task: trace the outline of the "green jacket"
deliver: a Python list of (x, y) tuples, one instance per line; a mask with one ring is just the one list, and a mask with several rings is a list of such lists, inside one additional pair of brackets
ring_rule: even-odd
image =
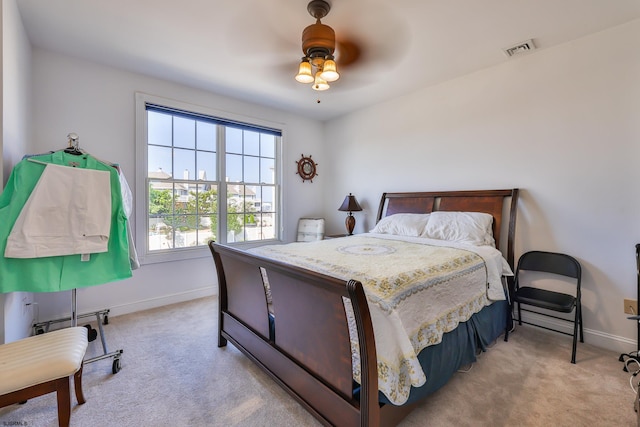
[[(38, 292), (53, 292), (102, 284), (131, 277), (132, 273), (129, 258), (129, 245), (127, 237), (127, 219), (123, 207), (118, 171), (87, 154), (77, 156), (60, 151), (53, 153), (31, 157), (20, 162), (13, 168), (8, 183), (0, 197), (0, 293), (19, 291)], [(81, 255), (72, 255), (22, 259), (4, 257), (8, 235), (46, 166), (39, 162), (108, 171), (110, 173), (111, 195), (111, 228), (107, 252), (91, 254), (88, 260), (82, 262)], [(55, 228), (55, 223), (50, 225)]]

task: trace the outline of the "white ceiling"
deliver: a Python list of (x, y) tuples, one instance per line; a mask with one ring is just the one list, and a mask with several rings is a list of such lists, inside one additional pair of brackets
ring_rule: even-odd
[(506, 58), (502, 49), (532, 38), (538, 51), (639, 18), (640, 0), (329, 0), (333, 8), (322, 22), (334, 28), (338, 39), (347, 37), (361, 42), (363, 53), (360, 64), (340, 69), (339, 55), (337, 61), (341, 77), (328, 91), (318, 92), (293, 80), (302, 53), (300, 45), (302, 29), (315, 22), (306, 10), (307, 0), (16, 0), (30, 41), (34, 46), (83, 58), (252, 102), (279, 108), (322, 120), (326, 120), (371, 104), (517, 58)]

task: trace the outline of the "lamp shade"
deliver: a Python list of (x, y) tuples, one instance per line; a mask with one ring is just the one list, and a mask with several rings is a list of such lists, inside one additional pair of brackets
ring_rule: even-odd
[(342, 204), (338, 209), (340, 211), (351, 212), (362, 211), (362, 209), (355, 197), (350, 192), (349, 195), (345, 197), (345, 198)]
[(315, 78), (315, 80), (312, 87), (313, 89), (319, 91), (323, 91), (329, 89), (329, 85), (326, 81), (322, 79), (320, 75), (322, 73), (318, 72), (317, 71)]
[(314, 78), (311, 72), (311, 65), (309, 61), (304, 57), (299, 66), (298, 73), (295, 78), (298, 82), (303, 83), (309, 83), (314, 82)]
[(328, 82), (332, 82), (338, 80), (339, 76), (337, 70), (335, 61), (330, 57), (332, 59), (327, 59), (324, 61), (322, 73), (320, 75), (322, 79)]

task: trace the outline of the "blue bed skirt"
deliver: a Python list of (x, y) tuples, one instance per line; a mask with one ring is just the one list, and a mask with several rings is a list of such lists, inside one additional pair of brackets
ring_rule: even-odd
[[(466, 322), (462, 323), (454, 330), (445, 334), (440, 344), (423, 349), (418, 356), (419, 360), (427, 379), (426, 383), (420, 387), (412, 387), (407, 404), (413, 403), (422, 399), (434, 392), (447, 383), (451, 376), (462, 367), (476, 361), (476, 356), (481, 351), (486, 351), (489, 345), (495, 341), (506, 330), (508, 305), (507, 301), (498, 301), (484, 308), (473, 316)], [(379, 393), (379, 403), (384, 404), (391, 404), (384, 394)]]
[[(486, 351), (489, 345), (505, 332), (507, 321), (508, 301), (497, 301), (475, 314), (466, 322), (460, 323), (456, 329), (444, 334), (440, 344), (427, 347), (420, 352), (418, 359), (427, 378), (426, 383), (419, 387), (412, 387), (408, 400), (405, 404), (413, 403), (422, 399), (434, 392), (447, 383), (454, 373), (464, 366), (476, 362), (476, 355), (482, 351)], [(275, 318), (270, 313), (269, 318), (271, 339), (275, 338)], [(384, 394), (379, 393), (379, 404), (391, 404)], [(359, 392), (360, 384), (354, 383), (354, 394), (357, 399)]]

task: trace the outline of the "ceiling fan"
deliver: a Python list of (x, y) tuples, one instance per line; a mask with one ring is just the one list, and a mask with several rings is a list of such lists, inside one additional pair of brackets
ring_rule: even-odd
[(335, 31), (329, 26), (321, 23), (321, 19), (329, 13), (331, 6), (326, 0), (311, 0), (307, 7), (309, 14), (316, 19), (316, 23), (308, 26), (302, 31), (302, 50), (304, 55), (301, 60), (295, 79), (301, 83), (311, 83), (314, 90), (321, 91), (329, 89), (329, 83), (336, 81), (340, 76), (337, 69), (334, 53), (338, 43), (341, 54), (341, 65), (347, 65), (357, 60), (360, 55), (360, 49), (357, 43), (352, 41), (336, 42)]
[[(344, 93), (391, 78), (391, 71), (405, 55), (410, 44), (410, 29), (400, 13), (385, 0), (306, 0), (307, 23), (299, 21), (306, 16), (305, 11), (291, 8), (291, 0), (246, 0), (253, 5), (251, 10), (240, 9), (236, 19), (229, 19), (227, 32), (230, 36), (224, 45), (236, 60), (246, 64), (248, 69), (258, 64), (262, 72), (260, 80), (272, 85), (277, 81), (281, 88), (291, 89), (302, 86), (292, 78), (299, 73), (301, 66), (308, 69), (305, 86), (310, 86), (315, 89), (315, 77), (318, 71), (330, 68), (324, 64), (330, 54), (339, 76), (338, 82), (323, 81), (337, 92)], [(328, 87), (318, 85), (318, 89)]]

